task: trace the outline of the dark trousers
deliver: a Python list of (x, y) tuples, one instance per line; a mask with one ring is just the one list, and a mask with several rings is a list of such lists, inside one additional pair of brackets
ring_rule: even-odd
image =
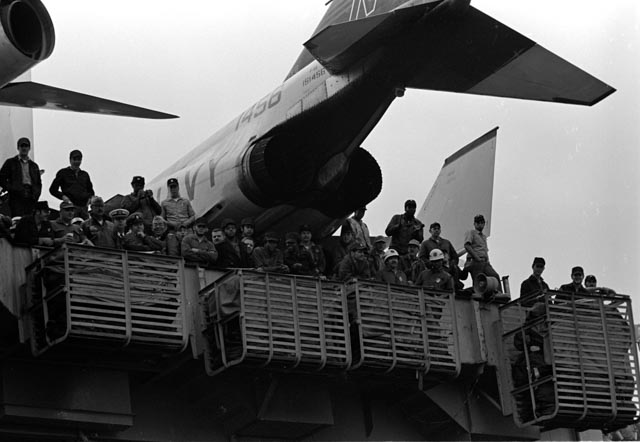
[(23, 216), (32, 214), (35, 207), (36, 200), (30, 195), (30, 192), (20, 193), (14, 192), (9, 193), (9, 208), (11, 213), (10, 217)]

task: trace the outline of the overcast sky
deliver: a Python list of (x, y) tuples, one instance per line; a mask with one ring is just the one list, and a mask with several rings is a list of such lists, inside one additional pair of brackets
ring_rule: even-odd
[[(401, 212), (404, 199), (415, 198), (421, 205), (447, 156), (497, 125), (498, 133), (490, 254), (494, 267), (502, 274), (509, 274), (514, 292), (529, 274), (533, 256), (544, 256), (548, 262), (544, 277), (553, 288), (569, 281), (570, 267), (581, 264), (587, 273), (596, 274), (600, 283), (627, 294), (640, 294), (639, 217), (640, 73), (640, 3), (636, 0), (593, 1), (589, 0), (473, 0), (473, 5), (616, 88), (617, 92), (592, 108), (566, 105), (411, 90), (395, 102), (362, 146), (374, 155), (383, 169), (383, 191), (370, 206), (365, 219), (373, 235), (382, 233), (391, 215)], [(249, 0), (229, 2), (196, 1), (132, 0), (44, 0), (56, 28), (56, 47), (52, 57), (33, 70), (33, 80), (180, 115), (180, 120), (152, 121), (40, 111), (35, 112), (35, 158), (46, 173), (43, 180), (48, 187), (57, 169), (67, 165), (69, 150), (79, 147), (85, 154), (83, 166), (91, 175), (98, 193), (105, 197), (130, 192), (129, 179), (138, 173), (152, 179), (168, 165), (233, 118), (281, 82), (326, 9), (324, 0)], [(639, 312), (640, 297), (634, 309)]]

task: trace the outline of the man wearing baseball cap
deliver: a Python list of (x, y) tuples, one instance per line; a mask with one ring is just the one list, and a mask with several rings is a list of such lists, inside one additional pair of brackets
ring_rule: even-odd
[(408, 244), (411, 239), (415, 239), (422, 243), (424, 237), (423, 235), (424, 225), (419, 219), (415, 218), (415, 214), (417, 207), (415, 200), (407, 200), (404, 205), (405, 213), (393, 215), (385, 231), (386, 235), (391, 237), (391, 243), (389, 247), (395, 249), (402, 256), (408, 253)]
[(400, 269), (404, 272), (411, 283), (415, 282), (420, 273), (426, 269), (425, 262), (421, 259), (418, 258), (418, 253), (420, 249), (420, 242), (414, 239), (409, 241), (408, 248), (408, 254), (400, 258)]
[(76, 243), (86, 243), (86, 238), (80, 226), (72, 223), (76, 207), (73, 203), (67, 200), (63, 200), (60, 205), (60, 211), (59, 218), (50, 223), (54, 236), (54, 245), (59, 245), (67, 242)]
[(532, 275), (521, 283), (520, 293), (521, 305), (528, 307), (533, 306), (536, 302), (537, 296), (545, 294), (549, 289), (549, 287), (542, 277), (542, 274), (545, 268), (546, 263), (544, 258), (540, 257), (535, 257), (532, 264)]
[(8, 192), (9, 200), (9, 206), (12, 217), (28, 215), (32, 214), (34, 207), (40, 196), (42, 188), (41, 176), (39, 166), (29, 158), (31, 144), (28, 138), (23, 137), (18, 140), (17, 145), (18, 155), (6, 160), (0, 169), (0, 189), (4, 189)]
[(104, 201), (101, 197), (93, 195), (90, 200), (90, 218), (82, 223), (82, 228), (85, 236), (91, 240), (95, 246), (109, 248), (115, 248), (116, 244), (114, 238), (114, 234), (115, 228), (113, 222), (105, 218), (104, 208), (105, 206)]
[(340, 264), (338, 274), (338, 278), (343, 281), (349, 281), (357, 279), (371, 279), (372, 275), (368, 260), (365, 254), (367, 250), (367, 246), (362, 242), (358, 241), (354, 241), (349, 247), (349, 255), (345, 256)]
[(152, 190), (144, 190), (145, 180), (143, 176), (135, 176), (132, 178), (131, 185), (133, 190), (132, 193), (124, 197), (121, 204), (121, 207), (127, 210), (132, 214), (136, 212), (140, 214), (143, 220), (145, 231), (148, 235), (152, 233), (151, 225), (154, 216), (161, 214), (162, 208), (154, 198)]
[(161, 202), (161, 215), (166, 221), (170, 231), (174, 231), (184, 226), (190, 230), (195, 220), (195, 213), (189, 200), (185, 198), (181, 197), (179, 183), (176, 178), (169, 178), (167, 184), (169, 194), (168, 198)]
[(69, 200), (75, 205), (75, 215), (85, 219), (89, 219), (88, 206), (89, 199), (95, 194), (89, 174), (80, 168), (83, 158), (81, 151), (75, 149), (70, 152), (69, 159), (70, 165), (58, 171), (49, 189), (51, 195), (61, 200)]
[(267, 232), (264, 236), (264, 246), (255, 248), (253, 253), (253, 257), (256, 268), (259, 271), (270, 272), (289, 273), (289, 267), (284, 264), (284, 255), (282, 251), (278, 246), (280, 241), (279, 237), (273, 232)]
[(371, 250), (369, 250), (369, 254), (368, 258), (370, 267), (372, 274), (375, 274), (380, 271), (384, 269), (385, 265), (384, 264), (385, 249), (387, 248), (387, 240), (384, 236), (378, 235), (373, 241), (373, 246)]
[(50, 210), (47, 201), (39, 201), (36, 204), (32, 215), (24, 216), (20, 219), (16, 228), (14, 239), (14, 243), (30, 246), (35, 246), (35, 245), (51, 247), (54, 245), (54, 236), (49, 217)]
[(195, 223), (194, 234), (189, 234), (182, 240), (181, 249), (182, 256), (189, 262), (206, 267), (220, 266), (218, 247), (207, 237), (207, 224), (205, 219), (198, 219)]
[(240, 248), (240, 244), (237, 237), (237, 231), (236, 222), (230, 218), (226, 218), (221, 222), (220, 227), (223, 233), (223, 240), (215, 244), (218, 251), (218, 267), (233, 268), (242, 267), (242, 256)]
[[(571, 276), (572, 282), (560, 286), (560, 291), (575, 294), (589, 294), (589, 292), (582, 284), (584, 276), (584, 269), (580, 266), (574, 266), (571, 271)], [(558, 297), (555, 298), (558, 299)]]

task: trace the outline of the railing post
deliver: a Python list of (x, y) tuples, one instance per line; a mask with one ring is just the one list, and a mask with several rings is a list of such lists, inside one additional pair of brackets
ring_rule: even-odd
[(300, 325), (298, 313), (297, 281), (295, 276), (289, 276), (291, 283), (290, 281), (292, 300), (292, 310), (294, 334), (295, 349), (296, 357), (294, 364), (291, 368), (297, 367), (300, 363), (302, 359), (301, 343), (300, 334)]
[(128, 346), (132, 339), (133, 332), (132, 327), (132, 309), (131, 304), (130, 281), (129, 274), (128, 253), (125, 249), (121, 254), (123, 273), (124, 295), (125, 319), (125, 339), (123, 343), (123, 347)]
[(318, 322), (318, 327), (320, 343), (321, 358), (319, 367), (317, 369), (318, 371), (323, 369), (326, 365), (328, 356), (327, 355), (326, 340), (324, 324), (324, 305), (322, 293), (322, 281), (317, 278), (315, 282), (316, 288), (317, 307), (318, 315), (317, 314)]

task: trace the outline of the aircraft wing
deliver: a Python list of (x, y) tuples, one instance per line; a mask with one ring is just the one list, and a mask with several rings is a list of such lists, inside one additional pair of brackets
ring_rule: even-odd
[[(413, 88), (585, 105), (591, 106), (613, 93), (615, 89), (491, 17), (472, 7), (454, 19), (445, 19), (435, 13), (430, 20), (429, 10), (434, 4), (421, 4), (362, 19), (328, 26), (304, 44), (311, 54), (332, 74), (340, 73), (386, 44), (390, 53), (402, 53), (408, 77), (400, 80), (398, 86)], [(398, 66), (386, 66), (391, 70)]]
[(178, 118), (177, 116), (144, 108), (118, 102), (33, 82), (12, 82), (0, 89), (0, 105), (14, 106), (32, 108), (44, 108), (48, 109), (131, 117), (153, 119), (165, 119)]
[(489, 237), (491, 226), (491, 219), (496, 143), (498, 126), (462, 148), (446, 159), (438, 177), (434, 183), (426, 199), (416, 217), (428, 226), (433, 222), (440, 222), (442, 230), (442, 236), (451, 241), (458, 253), (464, 252), (464, 238), (465, 232), (473, 228), (473, 217), (478, 214), (483, 214), (487, 222), (484, 232)]

